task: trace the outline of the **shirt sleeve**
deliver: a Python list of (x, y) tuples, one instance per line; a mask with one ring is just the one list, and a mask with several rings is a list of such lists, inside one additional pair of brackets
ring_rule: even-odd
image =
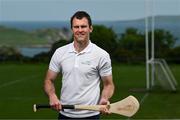
[(100, 58), (99, 67), (99, 73), (101, 77), (103, 76), (107, 76), (112, 75), (112, 71), (111, 60), (109, 54), (108, 54), (104, 55), (104, 56)]
[(55, 72), (60, 72), (60, 65), (58, 57), (58, 53), (57, 50), (56, 50), (51, 59), (49, 65), (49, 69)]

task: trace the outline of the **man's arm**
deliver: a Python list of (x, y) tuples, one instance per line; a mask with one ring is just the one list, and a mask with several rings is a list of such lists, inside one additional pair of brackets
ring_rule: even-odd
[[(100, 100), (99, 104), (104, 104), (102, 105), (109, 104), (109, 100), (112, 96), (114, 92), (114, 88), (115, 90), (114, 85), (112, 78), (112, 75), (109, 76), (107, 76), (101, 77), (101, 78), (103, 82), (103, 87)], [(108, 110), (102, 110), (103, 113), (108, 113)]]
[(101, 95), (101, 101), (103, 98), (103, 102), (104, 100), (108, 102), (109, 100), (112, 96), (114, 92), (114, 84), (112, 79), (112, 75), (107, 76), (101, 77), (101, 78), (103, 82), (103, 87)]
[(57, 96), (55, 90), (54, 82), (56, 78), (58, 73), (54, 72), (55, 71), (48, 70), (46, 76), (45, 80), (44, 81), (44, 90), (47, 95), (48, 95), (49, 99), (49, 103), (55, 110), (59, 111), (61, 109), (61, 105), (60, 101)]
[(101, 78), (103, 82), (103, 87), (101, 95), (101, 99), (109, 100), (112, 96), (114, 92), (114, 84), (112, 79), (112, 75), (108, 76), (101, 77)]

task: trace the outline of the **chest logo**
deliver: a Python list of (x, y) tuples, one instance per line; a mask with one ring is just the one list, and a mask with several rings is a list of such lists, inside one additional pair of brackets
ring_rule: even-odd
[(81, 64), (87, 65), (91, 65), (91, 61), (85, 61), (81, 62)]

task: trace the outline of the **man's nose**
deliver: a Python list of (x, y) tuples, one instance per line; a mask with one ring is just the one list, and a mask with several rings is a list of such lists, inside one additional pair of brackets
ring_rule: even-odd
[(82, 27), (78, 27), (78, 31), (82, 31), (84, 29)]

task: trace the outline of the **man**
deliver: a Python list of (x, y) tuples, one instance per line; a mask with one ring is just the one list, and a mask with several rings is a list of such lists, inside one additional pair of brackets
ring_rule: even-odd
[[(49, 103), (55, 110), (60, 111), (59, 115), (59, 119), (69, 119), (73, 118), (82, 119), (99, 119), (99, 112), (95, 111), (85, 110), (76, 110), (64, 109), (63, 111), (61, 105), (89, 105), (104, 104), (108, 104), (109, 100), (112, 96), (114, 91), (114, 86), (112, 78), (112, 70), (110, 57), (108, 53), (94, 44), (90, 40), (90, 34), (93, 30), (91, 19), (87, 13), (83, 11), (77, 11), (71, 18), (71, 27), (73, 34), (73, 42), (57, 49), (53, 55), (51, 59), (45, 80), (44, 84), (44, 88), (49, 98)], [(54, 82), (59, 72), (62, 76), (62, 86), (60, 96), (60, 100), (57, 96), (55, 92)], [(109, 113), (108, 107), (100, 109), (102, 113)], [(103, 89), (100, 95), (100, 84), (101, 80), (103, 83)]]

